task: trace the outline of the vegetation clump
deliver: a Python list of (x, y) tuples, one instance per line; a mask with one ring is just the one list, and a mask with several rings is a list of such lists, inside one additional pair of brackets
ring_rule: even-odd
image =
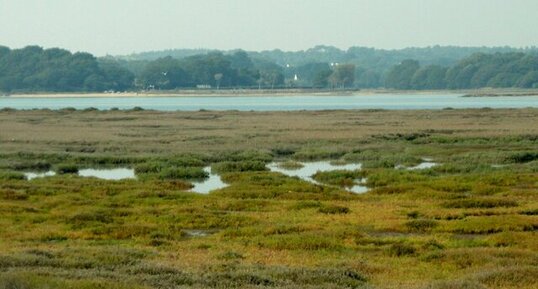
[(512, 155), (508, 158), (509, 160), (510, 161), (516, 163), (527, 163), (536, 160), (538, 160), (538, 152), (522, 152), (524, 153), (519, 153)]
[(266, 171), (268, 170), (265, 163), (261, 161), (229, 161), (217, 163), (212, 166), (212, 170), (219, 173), (232, 172), (236, 172), (259, 171)]
[(20, 173), (21, 172), (9, 171), (1, 171), (0, 169), (0, 180), (24, 180), (25, 178), (24, 174)]
[(314, 180), (322, 183), (344, 187), (350, 187), (354, 185), (357, 179), (362, 177), (363, 173), (357, 170), (356, 171), (344, 170), (336, 170), (332, 171), (318, 172), (312, 176)]
[(388, 254), (392, 256), (399, 257), (414, 255), (416, 253), (417, 249), (413, 246), (409, 244), (403, 243), (396, 243), (391, 245), (388, 249)]
[(417, 219), (406, 222), (405, 225), (410, 231), (417, 232), (424, 232), (429, 231), (434, 228), (438, 226), (438, 222), (434, 220), (426, 219)]
[(326, 214), (348, 214), (350, 211), (351, 210), (347, 207), (335, 205), (324, 205), (326, 206), (322, 206), (317, 210), (321, 213)]
[(59, 164), (56, 169), (56, 173), (61, 174), (77, 174), (79, 170), (78, 166), (74, 164)]
[(295, 170), (300, 169), (305, 166), (299, 162), (293, 161), (286, 161), (278, 164), (278, 167), (284, 169), (291, 170)]
[(161, 170), (157, 176), (161, 179), (167, 180), (182, 179), (204, 179), (208, 177), (209, 173), (198, 167), (172, 167), (170, 168), (166, 168)]
[(517, 207), (518, 203), (514, 200), (498, 199), (493, 199), (471, 198), (462, 199), (458, 200), (450, 201), (443, 203), (443, 207), (448, 208), (486, 208), (507, 207)]

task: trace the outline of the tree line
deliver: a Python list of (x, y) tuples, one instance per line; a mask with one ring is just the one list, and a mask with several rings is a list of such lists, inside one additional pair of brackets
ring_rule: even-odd
[(112, 90), (119, 91), (131, 88), (135, 77), (133, 73), (121, 66), (117, 62), (106, 59), (99, 60), (91, 54), (80, 52), (74, 53), (58, 48), (44, 49), (37, 46), (28, 46), (24, 48), (12, 50), (6, 47), (0, 46), (0, 91), (10, 92), (15, 91), (99, 91)]
[(137, 78), (136, 86), (143, 89), (167, 89), (200, 87), (209, 87), (218, 89), (222, 87), (228, 88), (233, 87), (251, 88), (256, 87), (281, 87), (284, 82), (283, 68), (273, 63), (257, 59), (251, 59), (244, 51), (238, 51), (232, 54), (224, 54), (220, 52), (212, 52), (205, 54), (195, 55), (180, 59), (176, 59), (169, 56), (148, 62), (140, 72)]
[[(338, 61), (322, 61), (330, 58), (320, 56), (327, 54), (339, 54), (328, 47), (318, 47), (308, 55), (320, 55), (319, 59), (310, 59), (301, 64), (278, 63), (260, 53), (251, 53), (240, 50), (225, 53), (218, 51), (193, 51), (180, 58), (166, 56), (150, 60), (108, 56), (97, 58), (88, 53), (80, 52), (73, 53), (59, 48), (44, 49), (37, 46), (30, 46), (20, 49), (11, 49), (0, 45), (0, 91), (9, 92), (53, 91), (86, 91), (90, 92), (137, 90), (163, 90), (187, 88), (295, 88), (343, 89), (364, 88), (425, 89), (462, 89), (486, 87), (507, 87), (538, 88), (538, 54), (531, 50), (524, 52), (475, 53), (449, 65), (442, 65), (443, 60), (423, 62), (415, 59), (404, 59), (382, 70), (363, 64), (358, 64), (353, 60), (337, 57)], [(352, 53), (373, 53), (371, 49), (362, 50), (357, 48)], [(395, 60), (389, 57), (388, 62)]]
[(538, 88), (538, 55), (534, 54), (516, 53), (500, 53), (490, 54), (478, 53), (463, 59), (453, 66), (449, 67), (444, 67), (437, 65), (431, 65), (421, 66), (417, 60), (405, 60), (391, 68), (388, 72), (385, 79), (385, 86), (389, 88), (402, 89), (470, 89), (487, 87), (500, 88), (518, 87), (519, 88)]

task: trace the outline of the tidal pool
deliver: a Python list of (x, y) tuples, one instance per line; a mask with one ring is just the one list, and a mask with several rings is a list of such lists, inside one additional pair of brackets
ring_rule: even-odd
[(415, 166), (409, 167), (407, 167), (403, 165), (398, 165), (394, 167), (397, 169), (416, 170), (428, 169), (434, 167), (438, 165), (438, 163), (432, 161), (434, 160), (430, 158), (423, 158), (422, 160), (423, 162)]
[(191, 190), (191, 191), (204, 194), (208, 194), (211, 191), (227, 187), (229, 185), (222, 181), (221, 177), (217, 174), (212, 173), (211, 168), (210, 166), (204, 168), (204, 171), (208, 173), (209, 177), (206, 179), (202, 181), (196, 182), (192, 182), (194, 186)]
[[(301, 163), (304, 167), (295, 169), (290, 169), (279, 167), (280, 163), (276, 163), (274, 162), (269, 164), (268, 167), (272, 172), (278, 172), (291, 177), (297, 177), (301, 179), (312, 183), (322, 185), (326, 184), (319, 183), (311, 177), (318, 172), (323, 172), (339, 170), (357, 170), (361, 169), (361, 164), (350, 164), (338, 165), (332, 164), (328, 161), (321, 161), (319, 162), (309, 162)], [(368, 188), (359, 183), (355, 185), (346, 189), (352, 192), (357, 193), (364, 193), (368, 191)]]
[(116, 168), (114, 169), (85, 169), (79, 170), (78, 175), (84, 177), (95, 177), (100, 179), (109, 180), (135, 179), (136, 178), (135, 174), (134, 169), (124, 168)]
[(429, 161), (425, 161), (427, 162), (423, 162), (417, 165), (412, 167), (408, 167), (407, 169), (409, 170), (413, 170), (428, 169), (437, 166), (437, 163)]
[[(109, 180), (113, 180), (134, 179), (136, 178), (135, 174), (134, 169), (124, 168), (117, 168), (113, 169), (85, 169), (79, 170), (78, 175), (82, 177), (95, 177), (100, 179)], [(23, 173), (29, 181), (36, 178), (41, 178), (53, 176), (57, 175), (57, 173), (53, 171), (48, 171), (46, 172), (29, 172)]]
[(57, 174), (53, 171), (48, 171), (46, 172), (25, 172), (24, 174), (27, 180), (30, 180), (38, 178), (42, 178), (51, 176), (55, 176)]

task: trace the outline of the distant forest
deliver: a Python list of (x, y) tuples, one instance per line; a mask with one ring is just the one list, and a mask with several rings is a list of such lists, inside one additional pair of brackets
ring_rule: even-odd
[(538, 48), (517, 49), (508, 47), (446, 47), (410, 48), (398, 50), (387, 50), (359, 47), (352, 47), (345, 51), (331, 46), (318, 46), (308, 50), (295, 52), (286, 52), (279, 50), (256, 52), (248, 52), (240, 50), (227, 51), (182, 49), (140, 53), (126, 56), (108, 56), (98, 58), (88, 53), (79, 52), (74, 53), (58, 48), (44, 49), (38, 46), (30, 46), (20, 49), (11, 49), (0, 45), (0, 90), (5, 93), (24, 92), (89, 92), (143, 90), (163, 90), (195, 88), (203, 89), (258, 88), (287, 88), (350, 89), (372, 88), (413, 89), (462, 89), (492, 87), (538, 88)]

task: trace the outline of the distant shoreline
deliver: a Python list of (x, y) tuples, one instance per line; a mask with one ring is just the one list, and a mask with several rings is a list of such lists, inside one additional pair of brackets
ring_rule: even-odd
[(11, 98), (107, 98), (126, 97), (226, 97), (285, 96), (348, 96), (365, 95), (388, 94), (417, 95), (426, 94), (428, 95), (460, 94), (464, 97), (497, 97), (538, 96), (538, 89), (489, 89), (467, 90), (401, 90), (379, 89), (349, 90), (327, 90), (305, 89), (232, 89), (210, 90), (177, 90), (155, 91), (104, 93), (59, 92), (16, 93), (9, 95), (0, 95), (0, 98), (4, 97)]

